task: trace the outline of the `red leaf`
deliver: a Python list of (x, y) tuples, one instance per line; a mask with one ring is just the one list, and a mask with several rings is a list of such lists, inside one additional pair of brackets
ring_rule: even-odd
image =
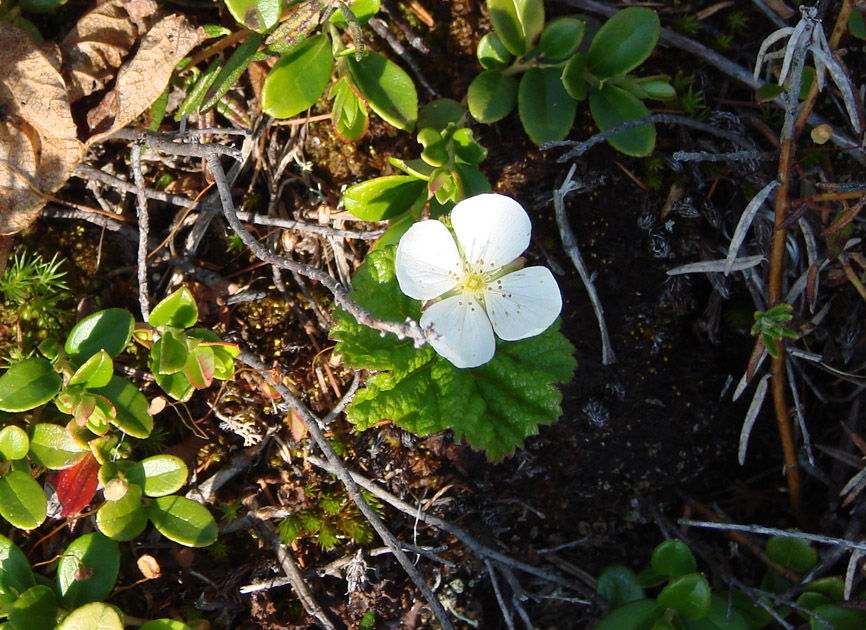
[(88, 453), (79, 463), (67, 469), (49, 472), (46, 479), (55, 489), (57, 497), (62, 507), (61, 517), (66, 517), (79, 513), (89, 504), (96, 492), (98, 484), (98, 477), (99, 463), (92, 454)]

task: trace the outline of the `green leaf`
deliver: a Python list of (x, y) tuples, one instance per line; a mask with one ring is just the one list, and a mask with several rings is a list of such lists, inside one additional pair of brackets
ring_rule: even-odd
[(550, 22), (545, 26), (540, 38), (538, 48), (544, 62), (558, 62), (563, 61), (574, 54), (577, 50), (583, 38), (585, 26), (580, 20), (568, 17), (563, 17)]
[(130, 341), (134, 325), (134, 319), (128, 311), (121, 309), (107, 309), (93, 314), (80, 321), (71, 331), (65, 342), (65, 353), (81, 364), (102, 349), (110, 356), (114, 357), (118, 355)]
[(706, 616), (710, 609), (711, 593), (709, 585), (705, 577), (698, 573), (690, 573), (675, 578), (659, 593), (658, 604), (666, 608), (672, 608), (678, 611), (686, 620), (699, 620)]
[(25, 530), (31, 530), (40, 525), (46, 519), (47, 499), (40, 485), (27, 473), (17, 470), (13, 470), (0, 477), (0, 515), (17, 528)]
[(476, 55), (482, 67), (486, 70), (500, 70), (506, 67), (513, 57), (495, 32), (491, 32), (484, 35), (479, 42), (476, 51)]
[(773, 536), (767, 542), (765, 551), (769, 559), (783, 566), (796, 573), (804, 573), (817, 564), (818, 558), (817, 552), (810, 542), (799, 538), (781, 537)]
[(67, 384), (67, 387), (72, 386), (81, 385), (87, 388), (95, 388), (102, 387), (108, 384), (113, 373), (113, 362), (111, 356), (103, 350), (100, 350), (84, 362), (74, 373)]
[(92, 602), (74, 610), (57, 626), (55, 630), (123, 630), (123, 621), (117, 609), (101, 602)]
[(109, 384), (104, 387), (92, 390), (93, 393), (103, 396), (114, 405), (116, 412), (116, 417), (111, 419), (111, 423), (130, 436), (140, 439), (144, 439), (148, 437), (153, 429), (153, 418), (148, 412), (149, 404), (146, 397), (132, 383), (118, 376), (112, 376)]
[(209, 387), (213, 380), (215, 371), (215, 356), (212, 348), (204, 345), (199, 345), (189, 353), (186, 365), (185, 374), (191, 385), (197, 389), (203, 389)]
[(507, 50), (517, 57), (521, 56), (530, 50), (535, 40), (541, 33), (544, 26), (544, 8), (542, 0), (488, 0), (487, 5), (490, 19), (496, 33)]
[(668, 79), (637, 79), (637, 84), (646, 92), (647, 97), (655, 100), (666, 101), (676, 98), (676, 91), (671, 85)]
[(492, 192), (492, 187), (490, 183), (480, 170), (471, 165), (458, 162), (454, 165), (455, 171), (461, 182), (464, 197), (470, 197), (480, 194)]
[(614, 609), (644, 598), (643, 589), (637, 585), (637, 575), (630, 569), (621, 565), (610, 565), (603, 570), (597, 581), (597, 592), (608, 600), (612, 608)]
[(588, 94), (589, 86), (585, 78), (586, 57), (583, 53), (578, 53), (571, 58), (563, 68), (561, 78), (564, 87), (569, 95), (576, 100), (581, 101), (585, 100)]
[[(380, 0), (354, 0), (346, 3), (348, 7), (360, 24), (364, 24), (380, 10)], [(335, 10), (329, 21), (339, 26), (345, 28), (349, 27), (348, 23), (340, 10)]]
[[(741, 591), (735, 590), (729, 594), (733, 608), (742, 616), (750, 630), (756, 630), (765, 627), (774, 619), (768, 610), (752, 601), (750, 597)], [(772, 604), (767, 596), (760, 596), (760, 601), (772, 609)]]
[(175, 121), (179, 121), (198, 113), (207, 94), (213, 84), (218, 77), (223, 66), (222, 59), (216, 55), (207, 68), (198, 78), (192, 87), (188, 89), (188, 94), (176, 112), (174, 116)]
[(86, 447), (78, 444), (68, 432), (61, 426), (49, 423), (38, 423), (31, 429), (29, 457), (37, 464), (51, 470), (59, 470), (71, 467), (83, 459), (90, 450)]
[(744, 617), (736, 610), (729, 609), (728, 601), (716, 595), (712, 595), (709, 610), (706, 616), (698, 620), (687, 621), (686, 626), (687, 630), (749, 630), (749, 626)]
[(376, 178), (354, 185), (346, 189), (343, 196), (343, 204), (349, 212), (360, 219), (368, 221), (378, 221), (390, 218), (401, 214), (410, 208), (425, 188), (423, 181), (411, 176), (396, 175)]
[[(538, 425), (553, 422), (559, 417), (561, 395), (555, 384), (570, 380), (576, 364), (572, 356), (574, 348), (558, 331), (558, 324), (536, 337), (516, 342), (498, 342), (497, 353), (489, 364), (470, 370), (457, 369), (427, 346), (416, 349), (410, 341), (381, 336), (375, 331), (359, 325), (347, 313), (337, 310), (331, 336), (340, 341), (337, 348), (346, 365), (377, 372), (368, 377), (366, 388), (358, 392), (348, 412), (350, 421), (361, 431), (386, 418), (417, 434), (422, 435), (452, 427), (458, 439), (464, 435), (472, 447), (486, 449), (489, 458), (498, 459), (513, 452), (526, 436), (536, 433)], [(372, 251), (353, 277), (353, 299), (375, 316), (395, 321), (420, 317), (420, 303), (403, 295), (394, 276), (394, 246)]]
[(573, 124), (576, 111), (576, 102), (566, 91), (561, 80), (561, 71), (557, 68), (549, 67), (547, 68), (531, 68), (525, 73), (520, 82), (518, 100), (518, 110), (523, 127), (532, 141), (538, 145), (548, 142), (562, 140), (567, 136)]
[(131, 540), (143, 532), (147, 524), (147, 513), (141, 501), (142, 493), (141, 487), (134, 484), (129, 484), (126, 493), (118, 501), (107, 501), (97, 510), (96, 521), (97, 527), (104, 535), (113, 540), (121, 542)]
[(265, 113), (279, 119), (290, 118), (308, 109), (321, 98), (329, 82), (334, 63), (330, 38), (324, 34), (318, 34), (309, 38), (281, 57), (268, 74), (262, 90), (262, 108)]
[(171, 540), (180, 544), (192, 547), (202, 547), (210, 545), (217, 539), (217, 525), (209, 511), (202, 505), (186, 498), (173, 495), (155, 498), (147, 507), (147, 513), (157, 530)]
[(153, 373), (154, 378), (159, 386), (168, 394), (173, 398), (181, 402), (185, 402), (190, 399), (195, 389), (183, 372), (172, 374), (161, 374), (154, 368)]
[(24, 592), (8, 609), (9, 623), (17, 630), (53, 630), (56, 624), (58, 608), (56, 596), (50, 587), (42, 585), (36, 585)]
[(148, 322), (152, 327), (170, 326), (175, 328), (184, 329), (194, 326), (198, 319), (198, 311), (196, 303), (189, 289), (184, 286), (174, 292), (159, 302), (151, 312)]
[[(833, 604), (833, 602), (826, 596), (820, 593), (814, 592), (804, 592), (796, 600), (797, 605), (807, 611), (814, 611), (819, 607), (824, 605)], [(804, 611), (800, 610), (796, 610), (797, 614), (803, 619), (807, 621), (812, 617)]]
[(851, 34), (858, 39), (866, 39), (866, 21), (864, 21), (864, 14), (862, 9), (854, 7), (849, 15), (848, 28)]
[(186, 344), (177, 333), (170, 329), (167, 329), (161, 338), (154, 343), (150, 353), (153, 360), (153, 365), (154, 371), (163, 374), (173, 374), (179, 372), (184, 369), (187, 361), (188, 352)]
[(37, 584), (26, 557), (20, 549), (9, 539), (0, 534), (0, 595), (18, 595)]
[[(602, 90), (591, 90), (589, 97), (590, 108), (592, 116), (600, 130), (604, 131), (624, 122), (642, 118), (650, 114), (641, 101), (622, 89), (611, 85), (606, 85)], [(639, 157), (649, 155), (653, 150), (655, 142), (655, 127), (651, 124), (645, 124), (638, 127), (621, 132), (611, 137), (608, 141), (614, 148), (628, 155)]]
[(615, 609), (601, 620), (596, 627), (596, 630), (651, 630), (656, 622), (661, 619), (665, 611), (653, 599), (643, 599)]
[(279, 20), (281, 12), (281, 0), (225, 0), (225, 4), (238, 23), (252, 30), (262, 33), (268, 31), (276, 25)]
[(368, 128), (369, 118), (365, 103), (356, 92), (348, 77), (344, 76), (337, 81), (332, 88), (330, 98), (333, 98), (332, 119), (336, 133), (343, 141), (352, 142), (362, 137)]
[(468, 164), (476, 165), (486, 159), (488, 153), (486, 149), (478, 143), (472, 130), (468, 128), (461, 128), (456, 130), (452, 136), (452, 140), (455, 156), (460, 160)]
[(660, 30), (660, 21), (655, 11), (644, 7), (629, 7), (612, 16), (601, 28), (593, 39), (589, 49), (587, 63), (590, 70), (597, 76), (602, 79), (626, 73), (635, 68), (648, 58), (658, 41)]
[(515, 78), (507, 76), (496, 70), (485, 70), (473, 79), (469, 86), (467, 94), (467, 101), (470, 113), (478, 121), (484, 123), (492, 123), (502, 119), (512, 111), (517, 101), (518, 91), (518, 84)]
[(836, 576), (829, 576), (811, 581), (803, 587), (806, 592), (811, 592), (823, 594), (828, 598), (830, 603), (841, 602), (844, 598), (844, 581), (842, 577)]
[(388, 158), (389, 163), (409, 175), (417, 179), (428, 181), (435, 168), (424, 161), (419, 159), (413, 159), (405, 160), (392, 157)]
[(204, 101), (198, 110), (202, 112), (210, 110), (228, 91), (237, 81), (253, 60), (260, 46), (265, 38), (263, 34), (251, 32), (241, 44), (237, 46), (232, 54), (213, 82), (212, 87), (207, 90)]
[(374, 112), (391, 125), (405, 131), (410, 131), (414, 128), (418, 115), (418, 101), (416, 89), (410, 76), (396, 64), (378, 53), (370, 52), (359, 61), (352, 58), (347, 59), (353, 82)]
[(680, 540), (672, 539), (659, 544), (654, 550), (651, 559), (651, 567), (659, 574), (671, 577), (677, 577), (689, 573), (695, 573), (697, 566), (696, 560), (687, 545)]
[(862, 630), (866, 625), (866, 613), (858, 610), (843, 608), (835, 604), (826, 604), (815, 609), (815, 613), (820, 619), (814, 617), (810, 618), (810, 630)]
[(70, 544), (61, 557), (57, 569), (57, 580), (62, 603), (65, 608), (73, 609), (87, 603), (101, 601), (109, 595), (113, 588), (118, 576), (120, 561), (120, 554), (118, 544), (99, 533), (90, 533), (79, 537)]
[(171, 619), (159, 619), (150, 621), (141, 626), (138, 630), (192, 630), (190, 626), (179, 621)]
[(142, 487), (144, 494), (150, 497), (157, 497), (169, 495), (179, 490), (187, 482), (188, 470), (183, 460), (173, 455), (163, 454), (150, 457), (132, 466), (126, 474), (127, 480)]
[(420, 131), (426, 128), (431, 128), (441, 133), (447, 128), (450, 123), (458, 125), (463, 121), (466, 111), (463, 105), (452, 99), (443, 99), (445, 98), (432, 101), (421, 108), (418, 118), (417, 127)]
[(29, 439), (25, 431), (20, 427), (13, 425), (9, 425), (0, 430), (0, 459), (5, 460), (19, 460), (25, 458), (29, 449)]
[(62, 380), (48, 361), (40, 357), (32, 357), (10, 367), (0, 378), (0, 410), (16, 413), (33, 409), (48, 402), (61, 390)]

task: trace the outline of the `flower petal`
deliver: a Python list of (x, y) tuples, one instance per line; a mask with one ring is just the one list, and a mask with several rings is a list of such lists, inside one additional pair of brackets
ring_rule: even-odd
[(413, 299), (426, 300), (436, 298), (456, 286), (462, 272), (462, 263), (455, 241), (449, 230), (437, 220), (428, 220), (413, 224), (400, 240), (395, 257), (395, 269), (401, 291)]
[(430, 342), (434, 349), (458, 368), (467, 368), (476, 367), (491, 361), (495, 352), (495, 339), (489, 319), (480, 304), (470, 297), (459, 295), (435, 303), (426, 309), (419, 322), (422, 328), (432, 325), (435, 332), (439, 334), (439, 338)]
[(528, 247), (530, 240), (531, 224), (528, 215), (519, 203), (507, 196), (496, 194), (481, 194), (461, 201), (454, 208), (451, 215), (452, 226), (465, 256), (470, 263), (486, 271), (492, 271), (513, 261)]
[(560, 313), (562, 306), (562, 299), (558, 285), (549, 269), (537, 266), (520, 270), (506, 275), (490, 283), (485, 292), (486, 309), (494, 330), (499, 337), (507, 341), (519, 340), (539, 334), (548, 328)]

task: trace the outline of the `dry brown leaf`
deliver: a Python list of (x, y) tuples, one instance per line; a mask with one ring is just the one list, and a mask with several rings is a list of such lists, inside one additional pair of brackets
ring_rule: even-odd
[(0, 22), (0, 106), (0, 234), (10, 234), (23, 230), (36, 218), (46, 199), (62, 186), (82, 156), (83, 147), (77, 139), (77, 129), (72, 117), (65, 84), (59, 70), (59, 57), (52, 45), (38, 47), (25, 32), (7, 23)]
[(158, 22), (142, 39), (138, 50), (132, 59), (122, 67), (118, 74), (114, 90), (105, 97), (104, 102), (108, 105), (101, 105), (96, 109), (109, 114), (100, 120), (88, 114), (88, 122), (92, 128), (108, 126), (107, 130), (91, 138), (88, 144), (98, 141), (129, 124), (149, 107), (165, 90), (175, 66), (188, 52), (205, 38), (204, 30), (194, 28), (187, 19), (179, 15), (169, 15)]

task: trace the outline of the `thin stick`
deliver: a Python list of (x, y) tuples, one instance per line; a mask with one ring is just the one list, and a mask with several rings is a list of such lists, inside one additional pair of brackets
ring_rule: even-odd
[(430, 606), (433, 612), (445, 630), (455, 630), (446, 611), (423, 577), (403, 551), (400, 543), (365, 500), (362, 493), (354, 479), (337, 455), (326, 438), (320, 427), (319, 421), (305, 405), (280, 381), (274, 379), (268, 367), (248, 351), (242, 350), (238, 358), (248, 366), (261, 372), (262, 376), (278, 391), (285, 402), (295, 411), (326, 458), (329, 471), (334, 473), (341, 481), (350, 497), (383, 541), (391, 550), (400, 565), (419, 589)]
[(677, 523), (681, 525), (710, 529), (745, 532), (754, 534), (799, 539), (817, 543), (857, 550), (866, 551), (866, 542), (859, 542), (804, 532), (797, 532), (755, 525), (747, 525), (720, 523), (687, 519), (678, 519)]
[(559, 229), (563, 247), (576, 268), (587, 291), (600, 331), (602, 343), (602, 365), (609, 365), (615, 362), (615, 357), (604, 318), (604, 311), (590, 275), (579, 250), (576, 238), (570, 227), (565, 212), (564, 202), (566, 194), (579, 188), (572, 180), (576, 167), (573, 163), (563, 183), (558, 189), (554, 190), (553, 197), (556, 221)]
[(508, 609), (501, 592), (492, 563), (489, 559), (485, 559), (484, 563), (491, 580), (496, 598), (504, 619), (509, 630), (514, 630), (514, 626), (512, 614)]

